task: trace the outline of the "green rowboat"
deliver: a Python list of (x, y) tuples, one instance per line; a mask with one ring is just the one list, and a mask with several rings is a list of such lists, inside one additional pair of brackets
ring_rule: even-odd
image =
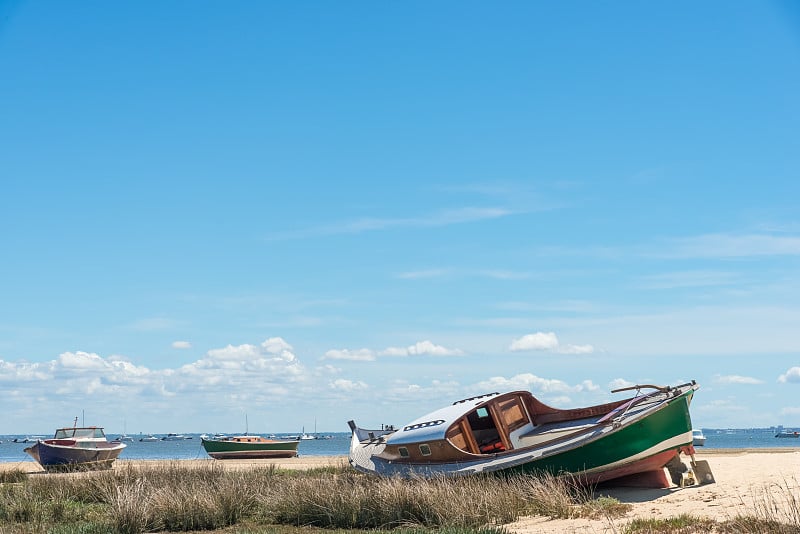
[(274, 440), (252, 435), (242, 435), (216, 439), (202, 439), (201, 443), (208, 455), (215, 459), (251, 459), (274, 458), (288, 458), (297, 456), (298, 440)]

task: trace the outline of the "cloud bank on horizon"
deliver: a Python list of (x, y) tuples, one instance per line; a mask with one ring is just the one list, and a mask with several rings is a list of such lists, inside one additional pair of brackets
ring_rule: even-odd
[[(601, 386), (588, 379), (573, 384), (524, 372), (511, 376), (491, 376), (473, 383), (434, 380), (427, 383), (415, 383), (396, 376), (370, 382), (344, 377), (345, 369), (324, 363), (328, 360), (375, 364), (376, 356), (468, 356), (464, 350), (446, 348), (424, 340), (408, 347), (382, 350), (331, 350), (317, 358), (299, 358), (289, 343), (277, 336), (256, 344), (229, 345), (209, 351), (199, 359), (177, 367), (150, 368), (135, 364), (119, 354), (106, 356), (80, 351), (62, 353), (56, 359), (42, 362), (9, 362), (0, 359), (0, 384), (5, 384), (11, 411), (28, 412), (32, 407), (29, 401), (54, 395), (61, 406), (77, 405), (89, 398), (95, 407), (106, 406), (111, 409), (100, 409), (98, 413), (110, 418), (129, 403), (137, 405), (125, 419), (141, 425), (160, 427), (162, 423), (177, 424), (185, 414), (165, 415), (174, 406), (194, 405), (193, 411), (206, 412), (206, 424), (229, 424), (230, 414), (251, 411), (272, 412), (275, 405), (300, 404), (310, 411), (314, 405), (305, 403), (310, 396), (317, 403), (335, 403), (342, 407), (374, 402), (377, 393), (396, 403), (412, 405), (422, 400), (445, 402), (491, 391), (530, 390), (545, 402), (564, 407), (605, 401), (610, 390), (636, 385), (625, 378), (616, 378)], [(587, 354), (592, 351), (564, 350), (553, 332), (537, 332), (512, 340), (508, 352), (545, 351), (554, 355)], [(762, 385), (765, 381), (751, 377), (735, 375), (716, 375), (712, 383), (726, 385), (735, 384)], [(791, 367), (772, 382), (800, 384), (800, 367)], [(276, 416), (271, 420), (291, 432), (293, 419)], [(785, 406), (780, 412), (783, 416), (800, 414), (797, 406)], [(173, 348), (184, 349), (188, 342), (177, 342)], [(26, 429), (40, 431), (41, 427), (33, 426)], [(153, 431), (167, 432), (167, 426)]]

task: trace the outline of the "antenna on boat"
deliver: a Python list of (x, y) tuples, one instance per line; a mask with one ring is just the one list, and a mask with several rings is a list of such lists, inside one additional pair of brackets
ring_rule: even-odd
[(77, 423), (78, 417), (76, 416), (74, 420), (73, 427), (74, 428), (78, 427), (77, 426)]
[(245, 414), (246, 420), (246, 428), (245, 435), (248, 435), (249, 429), (249, 427), (247, 413)]

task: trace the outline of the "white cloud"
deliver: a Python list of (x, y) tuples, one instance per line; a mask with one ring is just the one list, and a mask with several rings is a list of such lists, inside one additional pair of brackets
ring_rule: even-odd
[(636, 385), (635, 383), (622, 378), (617, 378), (613, 380), (608, 384), (609, 391), (612, 391), (620, 389), (632, 387)]
[(338, 360), (361, 361), (373, 361), (376, 359), (374, 353), (370, 350), (365, 348), (363, 349), (354, 350), (344, 349), (332, 349), (327, 351), (322, 359)]
[(589, 354), (594, 352), (595, 348), (591, 345), (562, 345), (554, 332), (539, 332), (532, 334), (528, 334), (518, 339), (513, 340), (508, 349), (513, 352), (530, 351), (551, 351), (562, 354)]
[(552, 332), (546, 333), (538, 332), (534, 334), (528, 334), (511, 342), (509, 349), (512, 351), (547, 350), (552, 350), (558, 347), (559, 343), (556, 334)]
[(291, 345), (286, 342), (286, 341), (279, 337), (275, 337), (265, 340), (260, 346), (267, 352), (274, 354), (283, 354), (287, 351), (293, 350)]
[(237, 346), (229, 345), (220, 349), (212, 349), (207, 352), (208, 359), (219, 362), (228, 361), (237, 362), (247, 360), (254, 360), (262, 357), (262, 353), (257, 346), (249, 344), (244, 344)]
[(187, 341), (174, 341), (171, 346), (176, 349), (188, 349), (192, 348), (192, 346), (191, 342)]
[(542, 378), (530, 373), (522, 373), (509, 378), (501, 377), (493, 377), (489, 379), (478, 383), (477, 387), (482, 390), (489, 391), (502, 391), (514, 389), (530, 390), (535, 393), (556, 394), (574, 393), (599, 390), (599, 387), (594, 384), (590, 381), (584, 381), (579, 384), (572, 386), (563, 381), (555, 379), (548, 379)]
[(782, 383), (800, 383), (800, 367), (795, 366), (789, 369), (783, 374), (779, 376), (778, 381)]
[(49, 364), (45, 364), (21, 362), (17, 363), (0, 360), (0, 382), (7, 382), (15, 385), (21, 382), (27, 382), (47, 380), (52, 377), (52, 373), (53, 361)]
[(65, 352), (58, 356), (57, 363), (59, 366), (65, 369), (101, 370), (106, 368), (110, 365), (98, 355), (96, 354), (79, 351), (77, 352)]
[(380, 352), (380, 355), (391, 356), (417, 356), (421, 355), (440, 356), (460, 356), (465, 353), (459, 349), (455, 349), (447, 348), (443, 346), (434, 344), (429, 339), (404, 348), (396, 347), (390, 347)]
[(99, 399), (104, 394), (113, 395), (115, 399), (141, 397), (150, 398), (181, 393), (190, 397), (215, 392), (231, 396), (231, 391), (241, 391), (243, 396), (264, 397), (288, 391), (290, 387), (300, 395), (305, 394), (300, 388), (307, 385), (313, 374), (298, 362), (289, 344), (279, 338), (272, 338), (259, 345), (246, 344), (210, 350), (203, 358), (181, 367), (156, 370), (136, 365), (122, 357), (114, 355), (104, 358), (97, 354), (80, 351), (62, 353), (53, 361), (38, 363), (11, 363), (0, 360), (0, 382), (12, 385), (13, 391), (35, 392), (43, 388), (59, 392), (65, 399), (93, 393)]
[(714, 383), (725, 384), (748, 384), (755, 385), (764, 383), (764, 381), (751, 377), (736, 375), (715, 375), (713, 379)]
[(259, 362), (266, 359), (277, 360), (282, 360), (286, 362), (293, 362), (296, 358), (292, 351), (292, 347), (281, 338), (270, 338), (260, 345), (244, 344), (237, 346), (230, 345), (221, 349), (213, 349), (207, 352), (209, 359), (219, 362), (228, 361), (238, 362), (243, 361)]

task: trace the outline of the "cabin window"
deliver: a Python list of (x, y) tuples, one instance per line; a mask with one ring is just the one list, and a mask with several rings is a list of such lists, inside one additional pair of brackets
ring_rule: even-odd
[(467, 415), (467, 420), (479, 450), (481, 453), (498, 452), (497, 443), (502, 444), (501, 438), (493, 418), (486, 407), (481, 407)]
[(399, 446), (398, 451), (401, 457), (406, 458), (410, 457), (409, 456), (409, 453), (407, 448), (405, 447), (400, 447)]
[(103, 438), (104, 436), (104, 434), (103, 429), (99, 428), (95, 428), (97, 429), (94, 429), (93, 436), (95, 438)]
[(431, 450), (428, 444), (423, 444), (419, 446), (420, 452), (423, 456), (430, 456), (431, 454)]
[(509, 431), (512, 431), (528, 423), (528, 418), (523, 407), (521, 405), (518, 398), (514, 397), (498, 403), (498, 407), (502, 418)]
[(454, 446), (462, 450), (469, 451), (469, 447), (468, 443), (467, 438), (464, 434), (461, 429), (460, 424), (458, 424), (453, 427), (447, 432), (446, 437)]

